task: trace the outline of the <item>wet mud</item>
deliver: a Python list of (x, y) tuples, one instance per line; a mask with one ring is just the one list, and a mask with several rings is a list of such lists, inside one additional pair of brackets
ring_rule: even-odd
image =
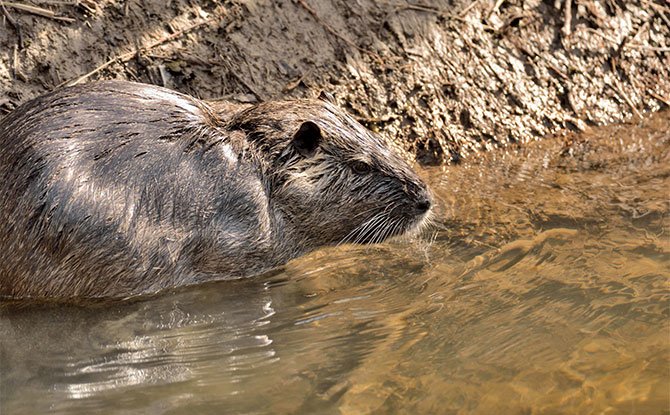
[(394, 144), (396, 148), (425, 165), (445, 164), (475, 158), (477, 154), (497, 148), (520, 145), (565, 130), (585, 130), (591, 126), (622, 122), (668, 106), (670, 102), (670, 4), (663, 1), (577, 0), (531, 1), (455, 0), (416, 1), (346, 0), (318, 1), (312, 0), (274, 1), (102, 0), (58, 1), (37, 0), (30, 2), (4, 2), (0, 10), (0, 117), (32, 97), (65, 85), (101, 79), (126, 79), (166, 86), (201, 98), (251, 102), (290, 97), (313, 97), (326, 90), (339, 105)]

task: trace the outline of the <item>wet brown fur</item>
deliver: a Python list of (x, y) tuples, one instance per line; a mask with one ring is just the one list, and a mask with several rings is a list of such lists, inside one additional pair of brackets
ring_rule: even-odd
[(381, 140), (333, 105), (319, 100), (282, 101), (247, 106), (219, 103), (209, 104), (163, 88), (120, 81), (104, 81), (55, 91), (25, 104), (0, 121), (0, 297), (22, 298), (119, 297), (216, 279), (238, 278), (263, 272), (318, 247), (340, 243), (375, 243), (417, 227), (425, 218), (433, 197), (411, 168), (384, 145)]

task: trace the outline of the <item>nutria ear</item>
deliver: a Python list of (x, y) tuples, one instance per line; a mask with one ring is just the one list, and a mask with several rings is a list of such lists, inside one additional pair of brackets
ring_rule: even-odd
[(321, 141), (322, 137), (321, 130), (314, 122), (306, 121), (300, 127), (294, 136), (292, 142), (293, 145), (298, 152), (305, 157), (309, 157), (313, 156)]

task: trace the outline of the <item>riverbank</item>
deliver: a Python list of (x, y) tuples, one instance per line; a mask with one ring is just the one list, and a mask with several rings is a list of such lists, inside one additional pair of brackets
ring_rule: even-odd
[(670, 105), (670, 4), (645, 0), (622, 2), (614, 0), (592, 1), (437, 1), (413, 3), (373, 0), (317, 2), (313, 0), (192, 2), (184, 0), (165, 1), (83, 0), (71, 4), (36, 1), (30, 6), (5, 1), (0, 28), (0, 117), (28, 99), (63, 85), (99, 79), (126, 79), (166, 86), (202, 98), (252, 102), (290, 97), (316, 96), (322, 90), (329, 92), (342, 107), (424, 165), (445, 164), (475, 157), (482, 151), (524, 143), (565, 130), (584, 130), (590, 126), (621, 122)]

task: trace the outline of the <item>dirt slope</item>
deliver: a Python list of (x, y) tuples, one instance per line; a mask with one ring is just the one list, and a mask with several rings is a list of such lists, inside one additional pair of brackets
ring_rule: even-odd
[(424, 164), (439, 164), (469, 158), (483, 150), (526, 142), (563, 129), (583, 129), (591, 125), (618, 122), (670, 104), (670, 2), (645, 0), (557, 0), (553, 1), (427, 0), (407, 2), (372, 0), (248, 0), (244, 1), (130, 0), (35, 1), (7, 2), (0, 10), (0, 115), (35, 96), (68, 83), (107, 78), (120, 78), (158, 84), (207, 99), (222, 98), (245, 102), (291, 97), (316, 96), (322, 89), (332, 94), (340, 105)]

